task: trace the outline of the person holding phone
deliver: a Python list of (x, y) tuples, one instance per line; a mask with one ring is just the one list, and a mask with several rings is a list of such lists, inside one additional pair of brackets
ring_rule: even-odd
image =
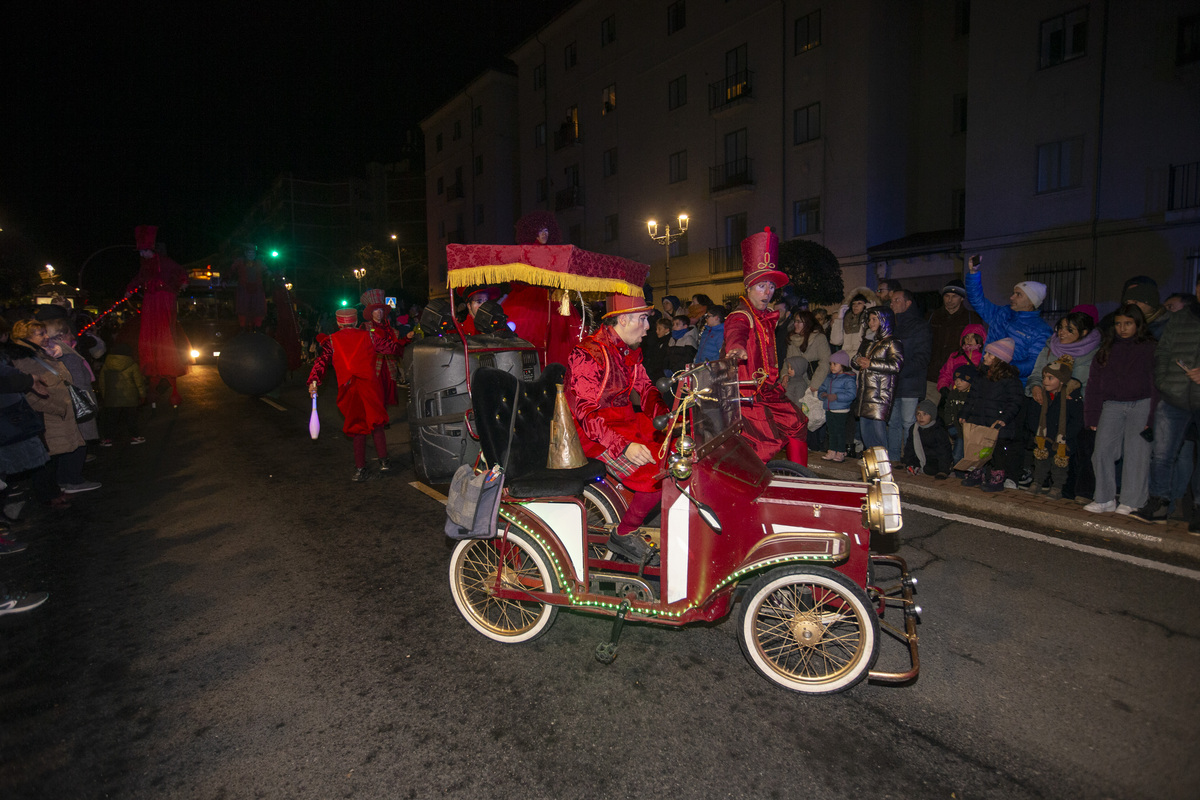
[(987, 324), (989, 342), (1011, 337), (1015, 345), (1015, 351), (1011, 364), (1018, 369), (1021, 382), (1025, 381), (1032, 372), (1037, 359), (1052, 331), (1042, 319), (1038, 309), (1046, 298), (1047, 286), (1037, 281), (1022, 281), (1015, 285), (1007, 305), (1001, 305), (990, 302), (984, 295), (980, 270), (982, 257), (977, 254), (968, 259), (967, 274), (964, 281), (969, 302)]

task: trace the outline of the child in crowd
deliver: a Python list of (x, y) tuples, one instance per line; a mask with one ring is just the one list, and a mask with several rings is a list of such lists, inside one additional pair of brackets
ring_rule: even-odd
[[(60, 361), (70, 372), (72, 384), (95, 403), (96, 397), (92, 389), (95, 377), (86, 358), (75, 349), (76, 339), (67, 321), (62, 318), (53, 318), (46, 321), (47, 344), (56, 345), (61, 349)], [(73, 493), (92, 490), (102, 486), (99, 482), (85, 480), (82, 471), (82, 463), (72, 460), (59, 462), (58, 483), (65, 493)], [(100, 439), (97, 421), (94, 416), (85, 420), (77, 420), (77, 428), (87, 445)]]
[(652, 382), (667, 374), (667, 351), (671, 336), (671, 320), (660, 316), (655, 323), (654, 331), (650, 332), (644, 337), (640, 346), (643, 356), (643, 365)]
[[(1096, 482), (1093, 502), (1084, 506), (1084, 510), (1095, 513), (1113, 512), (1127, 515), (1145, 505), (1147, 500), (1153, 414), (1158, 397), (1154, 376), (1154, 356), (1156, 344), (1147, 327), (1145, 316), (1138, 305), (1130, 303), (1121, 307), (1114, 316), (1114, 327), (1103, 335), (1103, 341), (1093, 360), (1084, 401), (1084, 425), (1097, 432), (1092, 459)], [(1123, 459), (1120, 502), (1116, 498), (1116, 463)]]
[(104, 433), (99, 445), (106, 447), (112, 446), (114, 437), (123, 427), (131, 445), (138, 445), (146, 441), (139, 433), (138, 417), (147, 395), (147, 381), (137, 362), (136, 349), (128, 342), (118, 341), (109, 350), (102, 367), (97, 384), (102, 402), (101, 417)]
[(962, 482), (963, 486), (978, 486), (986, 492), (1001, 492), (1004, 488), (1007, 475), (1020, 467), (1020, 459), (1023, 455), (1023, 442), (1017, 422), (1023, 407), (1024, 391), (1017, 368), (1010, 364), (1015, 352), (1015, 341), (1009, 337), (987, 344), (981, 363), (981, 377), (972, 384), (961, 418), (962, 422), (997, 428), (998, 434), (991, 461), (970, 472)]
[(680, 314), (672, 320), (671, 337), (668, 343), (667, 360), (668, 375), (683, 369), (689, 364), (693, 363), (696, 357), (698, 341), (698, 334), (692, 326), (688, 316)]
[(708, 308), (705, 327), (699, 336), (699, 342), (695, 359), (696, 364), (719, 359), (724, 345), (724, 321), (726, 314), (725, 307), (714, 305)]
[(847, 419), (857, 391), (856, 378), (850, 370), (850, 355), (844, 351), (837, 351), (830, 356), (830, 371), (822, 383), (818, 391), (818, 397), (823, 403), (826, 413), (826, 428), (828, 435), (828, 449), (822, 460), (841, 462), (845, 461), (847, 448)]
[(940, 369), (937, 387), (940, 392), (945, 392), (954, 384), (955, 369), (966, 364), (977, 368), (981, 360), (983, 348), (986, 342), (986, 330), (982, 325), (971, 324), (965, 326), (960, 337), (960, 348), (949, 356)]
[(903, 463), (910, 474), (920, 474), (933, 475), (939, 480), (947, 477), (954, 464), (952, 446), (947, 429), (937, 420), (937, 407), (932, 401), (925, 399), (918, 404), (916, 415), (916, 423), (909, 431), (907, 440), (903, 451)]
[(1035, 403), (1032, 397), (1026, 401), (1036, 406), (1027, 416), (1027, 425), (1033, 435), (1035, 446), (1033, 452), (1034, 464), (1032, 490), (1036, 493), (1048, 491), (1051, 498), (1060, 500), (1067, 477), (1069, 461), (1077, 446), (1079, 433), (1083, 427), (1083, 405), (1080, 382), (1072, 377), (1074, 359), (1068, 354), (1043, 367), (1041, 378), (1041, 403)]
[(940, 418), (951, 439), (955, 463), (962, 459), (964, 454), (964, 447), (962, 439), (962, 432), (959, 422), (970, 391), (972, 382), (978, 377), (978, 369), (969, 363), (961, 365), (955, 370), (950, 388), (942, 392), (942, 399), (940, 407)]

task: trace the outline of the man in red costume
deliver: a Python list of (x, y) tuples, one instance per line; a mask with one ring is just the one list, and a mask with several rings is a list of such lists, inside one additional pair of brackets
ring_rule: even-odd
[[(402, 341), (398, 338), (388, 319), (390, 308), (385, 304), (383, 291), (379, 289), (371, 289), (361, 295), (361, 301), (364, 306), (365, 328), (376, 342), (389, 343), (385, 349), (377, 347), (375, 373), (382, 387), (385, 405), (399, 405), (397, 386), (400, 375), (399, 364), (400, 358), (412, 334)], [(398, 348), (393, 355), (393, 345)]]
[(140, 287), (143, 291), (138, 354), (141, 369), (153, 388), (160, 378), (165, 378), (171, 386), (170, 402), (177, 407), (181, 401), (176, 382), (177, 377), (187, 373), (188, 367), (178, 342), (183, 334), (177, 329), (176, 316), (177, 293), (188, 283), (187, 273), (180, 265), (156, 249), (157, 226), (143, 225), (135, 228), (135, 240), (141, 259), (140, 270), (127, 289), (127, 297)]
[(735, 309), (725, 317), (724, 344), (726, 356), (741, 362), (738, 367), (739, 381), (753, 381), (758, 385), (741, 387), (743, 396), (753, 397), (752, 402), (743, 405), (744, 435), (764, 462), (771, 460), (782, 447), (786, 446), (787, 459), (807, 466), (806, 417), (787, 396), (779, 381), (775, 335), (778, 313), (769, 304), (776, 290), (789, 282), (788, 276), (777, 269), (779, 238), (767, 228), (764, 232), (747, 237), (741, 244), (746, 292)]
[[(659, 470), (657, 453), (663, 435), (653, 428), (652, 417), (667, 411), (658, 392), (642, 365), (642, 354), (638, 346), (648, 329), (648, 317), (653, 308), (640, 297), (612, 294), (599, 330), (575, 347), (568, 358), (564, 392), (573, 415), (585, 456), (602, 460), (610, 473), (634, 493), (628, 509), (609, 538), (608, 549), (627, 560), (657, 565), (658, 557), (636, 530), (661, 501), (661, 481), (654, 479)], [(630, 392), (637, 391), (641, 399), (642, 414), (634, 412)]]
[(357, 314), (356, 309), (340, 309), (335, 313), (339, 329), (327, 337), (309, 375), (309, 394), (315, 398), (326, 371), (332, 362), (335, 370), (338, 389), (337, 404), (344, 417), (343, 431), (353, 439), (356, 470), (351, 479), (356, 482), (367, 481), (370, 476), (366, 464), (366, 437), (372, 435), (380, 464), (380, 472), (390, 472), (384, 428), (389, 419), (384, 404), (382, 385), (376, 377), (375, 368), (377, 352), (396, 354), (401, 348), (398, 342), (374, 338), (368, 331), (356, 328)]
[(242, 257), (235, 259), (231, 267), (231, 271), (237, 281), (237, 289), (235, 305), (240, 327), (244, 330), (256, 330), (260, 328), (266, 315), (266, 298), (264, 286), (267, 271), (262, 262), (257, 259), (257, 249), (255, 244), (246, 244)]
[(463, 333), (469, 336), (478, 335), (474, 320), (476, 314), (482, 305), (492, 299), (499, 299), (500, 291), (494, 287), (476, 289), (467, 296), (467, 309), (468, 315), (462, 323)]

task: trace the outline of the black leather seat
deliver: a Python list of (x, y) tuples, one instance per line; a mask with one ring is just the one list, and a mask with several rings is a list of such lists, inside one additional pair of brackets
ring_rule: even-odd
[(482, 451), (489, 464), (505, 464), (505, 450), (509, 437), (508, 429), (515, 401), (517, 410), (512, 441), (512, 455), (508, 458), (505, 487), (511, 497), (532, 498), (580, 495), (587, 483), (603, 477), (605, 469), (601, 461), (590, 458), (585, 466), (574, 469), (550, 469), (546, 467), (549, 451), (551, 426), (557, 395), (557, 385), (564, 382), (565, 366), (555, 363), (549, 365), (536, 381), (526, 382), (502, 370), (486, 367), (480, 368), (472, 374), (472, 396), (476, 425)]

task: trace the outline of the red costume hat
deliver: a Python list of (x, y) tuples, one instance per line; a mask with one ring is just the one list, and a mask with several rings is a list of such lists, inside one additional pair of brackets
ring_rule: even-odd
[(381, 289), (370, 289), (363, 293), (360, 298), (361, 302), (364, 306), (381, 305), (385, 305), (385, 296)]
[(136, 245), (138, 250), (154, 250), (156, 241), (157, 226), (149, 225), (140, 225), (135, 228), (135, 237)]
[(617, 293), (610, 295), (607, 302), (608, 312), (601, 318), (606, 318), (622, 314), (634, 313), (653, 310), (653, 306), (647, 304), (644, 298)]
[(342, 308), (335, 312), (336, 321), (339, 326), (356, 324), (358, 317), (357, 310), (353, 308)]
[(749, 287), (765, 280), (771, 280), (778, 289), (789, 282), (789, 277), (778, 269), (779, 238), (766, 226), (764, 232), (752, 235), (743, 240), (741, 244), (744, 276), (743, 281), (745, 286)]

